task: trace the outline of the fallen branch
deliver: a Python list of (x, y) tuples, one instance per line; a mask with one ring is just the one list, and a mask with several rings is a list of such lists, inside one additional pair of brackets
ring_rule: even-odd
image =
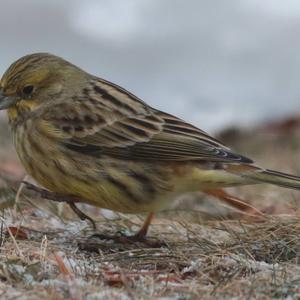
[(51, 192), (45, 189), (36, 186), (28, 182), (24, 181), (21, 182), (26, 186), (26, 190), (27, 189), (34, 192), (40, 196), (42, 198), (61, 203), (67, 203), (77, 216), (82, 220), (87, 220), (91, 223), (93, 228), (96, 229), (96, 225), (93, 219), (87, 215), (82, 212), (76, 205), (75, 203), (78, 202), (82, 202), (82, 199), (79, 198), (74, 196), (67, 196), (63, 195), (53, 192)]

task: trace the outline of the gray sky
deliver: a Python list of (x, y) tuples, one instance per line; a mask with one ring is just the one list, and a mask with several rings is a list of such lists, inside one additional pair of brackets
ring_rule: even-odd
[(29, 0), (23, 1), (12, 0), (6, 1), (0, 0), (0, 34), (1, 38), (0, 57), (0, 73), (4, 72), (8, 65), (21, 56), (34, 52), (46, 51), (59, 55), (82, 67), (89, 72), (122, 85), (151, 105), (179, 116), (208, 131), (212, 131), (229, 124), (250, 124), (286, 115), (300, 109), (300, 2), (296, 0), (228, 0), (224, 1), (210, 0), (88, 0), (82, 1), (72, 0)]

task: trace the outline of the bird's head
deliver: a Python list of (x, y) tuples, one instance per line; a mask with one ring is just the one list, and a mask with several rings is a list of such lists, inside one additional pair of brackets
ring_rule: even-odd
[(0, 110), (7, 109), (10, 116), (18, 114), (23, 111), (33, 111), (43, 105), (47, 105), (62, 98), (69, 96), (63, 95), (66, 91), (75, 93), (78, 87), (84, 83), (84, 79), (87, 78), (87, 73), (75, 66), (59, 57), (45, 53), (37, 53), (22, 57), (11, 65), (4, 74), (0, 82)]

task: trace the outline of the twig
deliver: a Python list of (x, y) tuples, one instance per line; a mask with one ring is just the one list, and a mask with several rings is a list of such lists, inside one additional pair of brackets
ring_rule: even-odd
[(89, 220), (92, 225), (93, 229), (96, 229), (96, 225), (93, 219), (87, 215), (82, 212), (75, 204), (77, 202), (81, 202), (83, 201), (79, 198), (74, 196), (66, 196), (53, 192), (51, 192), (45, 189), (41, 188), (38, 187), (28, 182), (24, 181), (21, 182), (26, 186), (26, 188), (29, 190), (33, 191), (37, 193), (43, 198), (53, 201), (63, 203), (61, 202), (67, 203), (77, 216), (82, 220)]
[[(24, 187), (25, 186), (23, 182), (21, 182), (17, 191), (15, 198), (13, 210), (14, 214), (15, 217), (17, 211), (17, 207), (20, 200), (20, 196)], [(28, 177), (28, 175), (26, 175), (23, 180), (24, 180), (25, 182)]]
[(6, 222), (5, 221), (3, 217), (0, 217), (1, 221), (3, 222), (6, 227), (9, 234), (12, 240), (15, 247), (16, 251), (21, 258), (23, 258), (24, 257), (17, 243), (15, 238)]

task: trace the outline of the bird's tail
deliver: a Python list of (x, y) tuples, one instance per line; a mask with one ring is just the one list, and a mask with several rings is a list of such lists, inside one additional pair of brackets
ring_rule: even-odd
[(249, 165), (231, 165), (227, 167), (227, 171), (248, 179), (255, 183), (259, 183), (259, 182), (272, 184), (275, 185), (287, 188), (296, 189), (300, 189), (300, 177), (268, 169), (263, 169), (255, 166)]

